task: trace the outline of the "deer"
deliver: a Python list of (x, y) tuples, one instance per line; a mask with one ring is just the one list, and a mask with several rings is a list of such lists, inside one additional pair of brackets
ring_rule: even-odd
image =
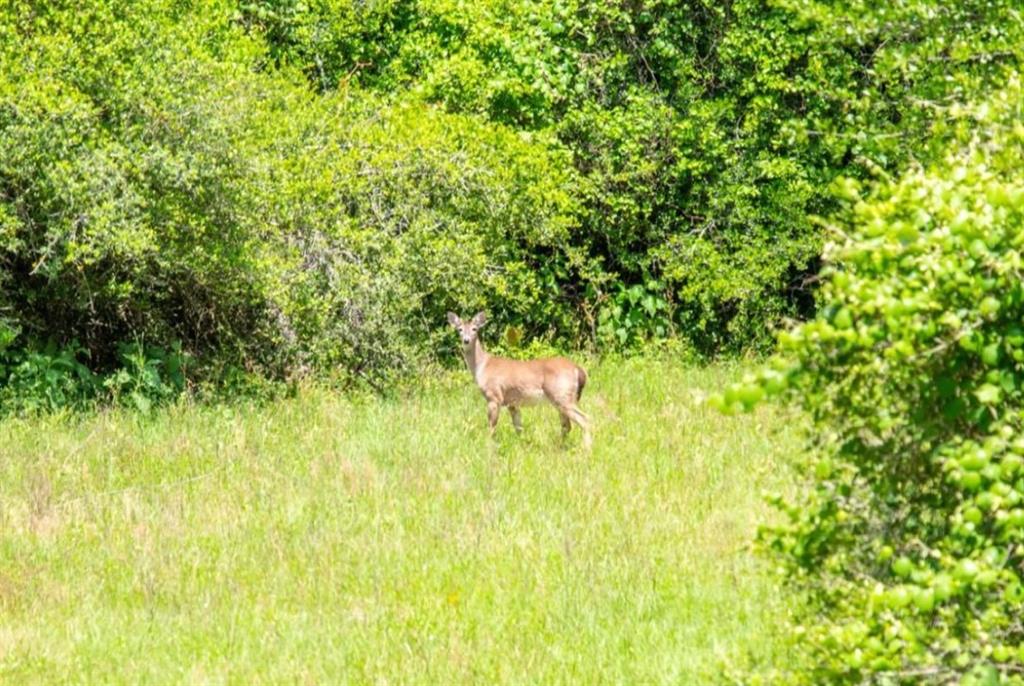
[(517, 434), (522, 432), (521, 407), (546, 401), (557, 409), (561, 417), (562, 437), (564, 443), (574, 423), (582, 430), (584, 448), (589, 449), (592, 442), (588, 417), (579, 409), (578, 404), (588, 377), (584, 369), (564, 357), (523, 360), (516, 360), (489, 354), (481, 343), (479, 333), (488, 318), (482, 310), (466, 323), (452, 311), (447, 314), (448, 322), (459, 332), (464, 360), (486, 401), (490, 438), (494, 439), (501, 408), (507, 407)]

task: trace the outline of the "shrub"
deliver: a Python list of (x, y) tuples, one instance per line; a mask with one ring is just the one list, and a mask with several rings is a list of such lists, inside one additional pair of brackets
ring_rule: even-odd
[[(420, 103), (393, 104), (368, 94), (342, 92), (315, 98), (286, 70), (258, 75), (250, 68), (263, 51), (231, 23), (232, 10), (215, 2), (191, 6), (154, 0), (140, 3), (11, 4), (0, 11), (0, 254), (0, 313), (20, 335), (9, 347), (26, 348), (32, 340), (80, 341), (91, 367), (104, 374), (124, 368), (124, 343), (140, 339), (165, 348), (178, 340), (196, 375), (255, 373), (277, 378), (313, 371), (379, 384), (435, 353), (446, 309), (491, 307), (497, 320), (528, 327), (531, 335), (572, 334), (572, 306), (543, 272), (551, 254), (560, 251), (574, 225), (571, 169), (543, 135), (530, 136)], [(119, 394), (133, 384), (112, 378), (109, 387)]]
[[(12, 349), (0, 344), (0, 414), (48, 412), (68, 407), (78, 407), (92, 397), (97, 387), (97, 378), (81, 360), (82, 349), (73, 343), (61, 349), (51, 342), (44, 346)], [(5, 339), (10, 342), (15, 336), (9, 335)]]
[(131, 406), (144, 414), (148, 413), (154, 402), (169, 401), (179, 396), (185, 389), (185, 360), (178, 344), (168, 351), (158, 347), (149, 347), (136, 343), (119, 345), (118, 355), (122, 365), (103, 379), (102, 385), (113, 401)]
[(752, 383), (733, 387), (718, 402), (734, 410), (750, 406), (766, 395), (782, 392), (807, 412), (814, 426), (806, 468), (813, 485), (795, 500), (776, 499), (788, 521), (763, 533), (764, 543), (811, 602), (811, 614), (793, 633), (803, 658), (798, 668), (780, 675), (780, 682), (815, 684), (903, 683), (1024, 684), (1024, 482), (1024, 282), (1021, 277), (1024, 236), (1024, 91), (1016, 76), (1005, 89), (976, 108), (952, 108), (936, 133), (952, 147), (940, 160), (864, 190), (852, 180), (841, 185), (849, 208), (831, 229), (836, 240), (828, 247), (821, 317), (779, 337), (784, 360)]

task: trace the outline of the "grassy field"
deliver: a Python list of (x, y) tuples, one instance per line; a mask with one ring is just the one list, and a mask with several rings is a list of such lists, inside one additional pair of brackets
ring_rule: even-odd
[(557, 416), (548, 408), (524, 410), (525, 433), (518, 438), (503, 414), (496, 448), (487, 446), (484, 404), (467, 373), (453, 376), (406, 400), (354, 400), (318, 390), (262, 406), (172, 407), (148, 419), (114, 411), (77, 419), (8, 420), (0, 424), (0, 683), (714, 684), (720, 664), (781, 657), (772, 629), (788, 604), (745, 547), (757, 523), (771, 515), (758, 494), (787, 482), (782, 456), (798, 443), (792, 423), (769, 409), (736, 418), (723, 417), (700, 405), (701, 396), (740, 373), (736, 368), (691, 369), (663, 362), (635, 361), (593, 366), (582, 404), (596, 426), (594, 452), (559, 445)]

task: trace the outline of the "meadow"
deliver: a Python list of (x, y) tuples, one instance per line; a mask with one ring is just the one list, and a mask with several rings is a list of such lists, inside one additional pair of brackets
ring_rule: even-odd
[[(1024, 81), (1022, 0), (709, 2), (705, 0), (165, 0), (50, 2), (0, 2), (0, 684), (703, 684), (741, 686), (1024, 686)], [(496, 443), (489, 441), (484, 401), (458, 360), (448, 312), (488, 314), (485, 342), (520, 357), (547, 350), (590, 351), (583, 407), (595, 425), (594, 448), (561, 443), (554, 411), (528, 409), (521, 437), (503, 414)]]
[(709, 409), (702, 399), (745, 371), (742, 366), (689, 367), (669, 361), (627, 360), (594, 365), (582, 404), (596, 425), (594, 451), (583, 451), (577, 431), (561, 446), (557, 416), (548, 407), (524, 411), (525, 432), (517, 437), (503, 414), (496, 445), (488, 444), (483, 401), (465, 372), (438, 377), (425, 388), (386, 399), (354, 396), (313, 388), (265, 404), (180, 404), (156, 410), (148, 417), (120, 410), (0, 421), (0, 682), (9, 683), (703, 684), (720, 683), (721, 666), (769, 664), (783, 658), (777, 626), (792, 608), (749, 545), (757, 525), (772, 516), (761, 491), (787, 488), (786, 457), (799, 443), (794, 421), (773, 407), (732, 418)]

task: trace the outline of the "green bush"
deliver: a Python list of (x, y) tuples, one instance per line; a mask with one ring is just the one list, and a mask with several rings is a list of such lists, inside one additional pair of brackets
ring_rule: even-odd
[(178, 345), (170, 350), (145, 346), (140, 343), (120, 344), (118, 352), (122, 365), (103, 379), (102, 385), (115, 403), (126, 404), (144, 414), (148, 413), (154, 402), (169, 401), (179, 396), (185, 389), (185, 358)]
[[(543, 272), (552, 253), (560, 252), (574, 226), (573, 176), (563, 154), (542, 135), (527, 135), (418, 103), (395, 104), (361, 93), (315, 96), (287, 71), (257, 74), (250, 67), (264, 52), (232, 24), (233, 10), (212, 2), (187, 6), (155, 0), (142, 3), (12, 4), (0, 12), (0, 314), (20, 333), (12, 348), (27, 348), (32, 340), (80, 341), (92, 369), (104, 374), (124, 368), (124, 343), (141, 339), (165, 347), (178, 340), (200, 382), (213, 373), (235, 378), (239, 372), (281, 377), (313, 371), (378, 385), (436, 353), (446, 309), (485, 307), (495, 310), (495, 321), (528, 327), (531, 336), (570, 335), (576, 325), (568, 300)], [(113, 378), (110, 388), (117, 394), (132, 384)]]
[[(861, 2), (654, 0), (612, 4), (603, 0), (436, 0), (365, 2), (346, 0), (259, 0), (240, 4), (240, 22), (268, 43), (274, 64), (296, 64), (320, 92), (352, 86), (431, 103), (523, 130), (550, 132), (570, 154), (580, 177), (574, 188), (582, 203), (578, 230), (571, 235), (571, 256), (555, 252), (549, 273), (595, 332), (594, 317), (615, 308), (619, 291), (658, 282), (673, 330), (707, 353), (770, 346), (772, 327), (786, 317), (807, 315), (814, 309), (811, 285), (823, 239), (809, 214), (828, 214), (836, 207), (827, 187), (839, 175), (865, 178), (876, 165), (892, 171), (928, 151), (936, 104), (982, 94), (1007, 66), (1019, 65), (1024, 29), (1017, 0)], [(620, 340), (601, 336), (602, 346)]]
[(73, 343), (61, 349), (51, 342), (45, 346), (14, 349), (4, 349), (0, 345), (0, 414), (17, 413), (25, 414), (56, 411), (63, 408), (80, 406), (93, 396), (98, 385), (95, 376), (80, 358), (83, 351)]
[(849, 208), (831, 229), (835, 240), (828, 248), (820, 318), (781, 335), (782, 361), (754, 382), (733, 387), (717, 402), (739, 410), (780, 391), (804, 409), (813, 423), (811, 449), (805, 466), (813, 486), (800, 498), (776, 501), (788, 516), (784, 525), (764, 531), (764, 541), (811, 603), (805, 623), (795, 627), (794, 642), (803, 658), (796, 669), (779, 675), (778, 682), (804, 684), (1024, 684), (1024, 437), (1024, 285), (1021, 252), (1024, 242), (1024, 91), (1016, 76), (1007, 88), (975, 108), (952, 108), (935, 133), (952, 147), (940, 160), (863, 190), (854, 180), (840, 186)]
[(169, 351), (139, 344), (119, 345), (119, 366), (104, 374), (94, 374), (88, 363), (88, 352), (73, 340), (64, 346), (58, 346), (52, 339), (43, 346), (32, 342), (15, 348), (9, 346), (17, 337), (13, 331), (7, 330), (0, 338), (0, 415), (15, 414), (25, 415), (69, 409), (83, 409), (98, 401), (127, 405), (147, 414), (153, 404), (173, 400), (185, 390), (184, 358), (178, 346)]

